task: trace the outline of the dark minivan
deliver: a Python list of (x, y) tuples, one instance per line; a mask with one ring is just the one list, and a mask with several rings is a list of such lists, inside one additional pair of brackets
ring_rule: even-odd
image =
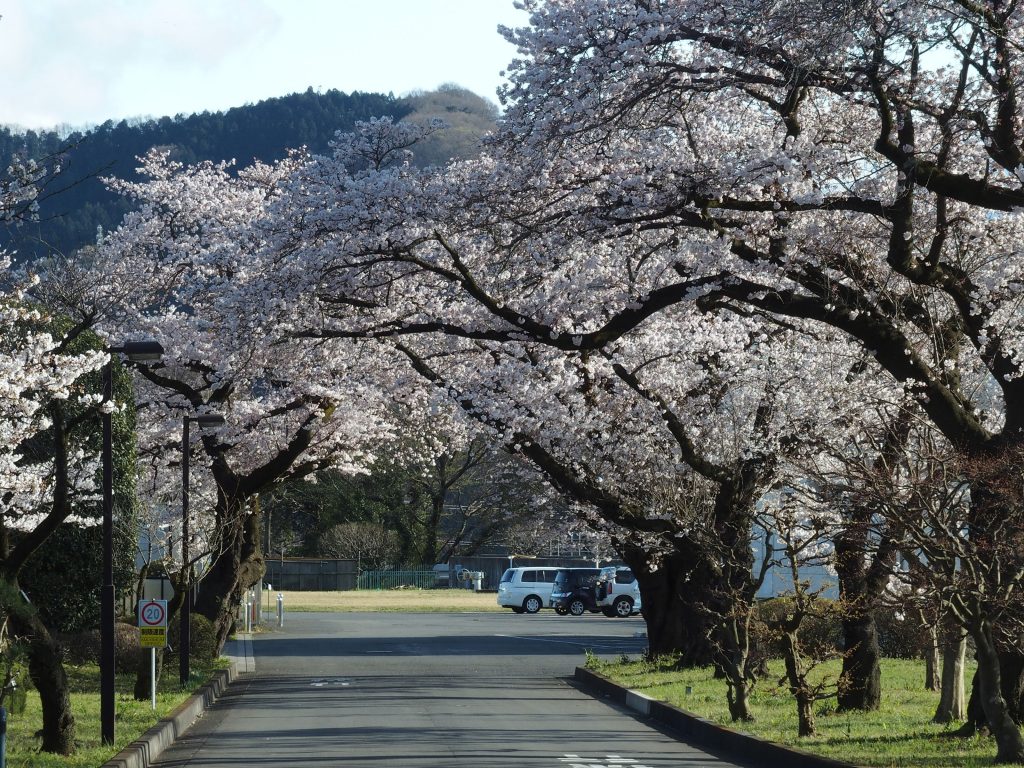
[(569, 614), (579, 616), (588, 611), (599, 611), (597, 604), (596, 586), (601, 574), (601, 568), (562, 568), (557, 571), (551, 594), (551, 606), (561, 615)]

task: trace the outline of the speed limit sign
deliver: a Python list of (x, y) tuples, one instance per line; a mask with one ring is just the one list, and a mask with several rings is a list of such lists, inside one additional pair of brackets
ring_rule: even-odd
[(167, 638), (167, 600), (140, 600), (138, 608), (140, 635), (140, 647), (162, 648), (166, 646)]

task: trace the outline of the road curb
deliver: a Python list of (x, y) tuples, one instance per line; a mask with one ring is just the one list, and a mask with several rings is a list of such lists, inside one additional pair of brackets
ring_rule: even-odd
[(230, 661), (228, 668), (217, 671), (209, 682), (204, 685), (166, 717), (161, 720), (112, 758), (99, 768), (149, 768), (161, 753), (172, 744), (215, 702), (223, 695), (228, 686), (236, 680), (241, 673), (250, 671), (247, 660), (251, 657), (249, 636), (234, 641), (235, 648), (240, 651), (239, 655), (226, 654)]
[(784, 765), (788, 768), (859, 768), (853, 764), (820, 756), (765, 740), (728, 728), (664, 702), (653, 699), (642, 693), (624, 688), (606, 677), (582, 667), (576, 667), (574, 678), (581, 688), (592, 694), (600, 695), (670, 728), (690, 744), (727, 753), (735, 757), (770, 765)]

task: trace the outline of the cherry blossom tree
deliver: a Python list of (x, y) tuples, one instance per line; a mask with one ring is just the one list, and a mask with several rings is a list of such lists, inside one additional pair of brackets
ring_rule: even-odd
[[(775, 480), (775, 453), (788, 440), (770, 427), (781, 415), (773, 403), (781, 377), (761, 374), (759, 398), (728, 382), (751, 363), (751, 348), (770, 345), (769, 334), (756, 324), (688, 316), (672, 318), (605, 349), (570, 334), (559, 343), (561, 329), (584, 323), (593, 306), (576, 302), (579, 292), (563, 293), (579, 264), (567, 264), (549, 280), (536, 280), (525, 298), (519, 276), (491, 259), (493, 245), (479, 220), (468, 220), (456, 211), (479, 185), (476, 166), (454, 169), (454, 179), (420, 175), (401, 165), (353, 173), (341, 154), (301, 171), (286, 204), (304, 212), (281, 248), (301, 255), (309, 273), (323, 276), (309, 293), (321, 300), (315, 336), (394, 338), (426, 378), (454, 390), (469, 413), (495, 428), (505, 442), (529, 457), (572, 499), (598, 508), (606, 523), (666, 538), (656, 555), (634, 546), (634, 566), (642, 581), (653, 652), (681, 651), (692, 661), (710, 661), (713, 620), (694, 621), (695, 616), (726, 615), (735, 607), (712, 609), (714, 584), (727, 583), (716, 602), (740, 600), (748, 611), (758, 587), (750, 554), (750, 521), (754, 505)], [(700, 557), (708, 541), (694, 535), (681, 547), (686, 530), (697, 529), (688, 515), (679, 521), (653, 507), (658, 482), (636, 471), (645, 462), (657, 462), (677, 453), (676, 468), (651, 472), (666, 477), (691, 473), (717, 487), (712, 538), (731, 552), (726, 558)], [(668, 440), (616, 456), (623, 434), (648, 433), (660, 426)], [(419, 347), (412, 337), (436, 332), (466, 340), (462, 346)], [(614, 244), (640, 259), (658, 246), (639, 240)], [(750, 716), (742, 690), (749, 673), (739, 672), (737, 717)], [(698, 441), (684, 426), (692, 412), (703, 412)], [(693, 594), (701, 609), (675, 610), (681, 594)], [(787, 424), (807, 426), (795, 408), (786, 408)], [(657, 503), (679, 506), (679, 487)], [(746, 660), (747, 640), (737, 637), (734, 651)], [(679, 336), (698, 341), (681, 347), (665, 340)], [(712, 567), (718, 561), (732, 563), (730, 575)], [(613, 247), (588, 241), (568, 248)], [(544, 235), (570, 243), (565, 231)], [(384, 125), (364, 126), (374, 137)], [(491, 281), (486, 291), (479, 285), (484, 274)], [(611, 417), (615, 426), (594, 426)], [(623, 290), (609, 278), (608, 290)], [(468, 260), (480, 270), (469, 274)], [(711, 567), (699, 577), (694, 568)], [(637, 401), (627, 408), (616, 400)], [(578, 466), (594, 467), (582, 475)]]
[[(749, 547), (753, 507), (777, 479), (778, 453), (815, 419), (789, 388), (787, 365), (771, 358), (771, 330), (756, 322), (668, 312), (627, 338), (606, 327), (593, 332), (583, 330), (601, 317), (600, 301), (627, 301), (635, 284), (647, 270), (660, 274), (665, 243), (644, 236), (608, 238), (579, 236), (561, 222), (573, 210), (560, 192), (526, 198), (513, 191), (520, 181), (513, 167), (488, 159), (455, 167), (440, 175), (423, 175), (402, 164), (354, 172), (342, 154), (302, 169), (279, 212), (295, 224), (280, 247), (300, 257), (310, 273), (322, 276), (308, 294), (320, 299), (315, 336), (400, 339), (402, 350), (423, 364), (425, 353), (412, 338), (436, 332), (465, 340), (465, 344), (432, 354), (426, 377), (456, 388), (472, 414), (518, 437), (511, 440), (576, 501), (600, 507), (607, 522), (627, 529), (651, 526), (635, 510), (650, 508), (658, 484), (621, 477), (655, 456), (678, 454), (676, 469), (662, 468), (662, 476), (693, 475), (715, 488), (711, 529), (695, 526), (689, 514), (673, 525), (652, 509), (654, 530), (666, 538), (676, 524), (675, 556), (633, 550), (642, 583), (653, 651), (681, 651), (690, 662), (711, 661), (714, 618), (748, 612), (758, 585)], [(733, 632), (734, 642), (715, 645), (736, 654), (737, 717), (746, 717), (747, 639)], [(605, 443), (663, 428), (668, 439), (615, 458)], [(782, 354), (790, 370), (815, 365), (806, 348)], [(603, 259), (623, 258), (626, 267), (595, 279), (592, 271)], [(594, 465), (593, 475), (607, 478), (604, 488), (582, 480), (576, 464)], [(728, 556), (705, 556), (710, 541), (729, 550)], [(754, 384), (731, 386), (760, 365), (768, 366), (753, 375)], [(375, 139), (386, 123), (360, 128)], [(615, 413), (615, 428), (592, 426)], [(696, 604), (680, 610), (681, 594), (689, 595)], [(678, 491), (660, 502), (679, 507)], [(715, 562), (730, 562), (731, 574), (722, 574)], [(623, 412), (620, 399), (642, 402)], [(557, 244), (561, 261), (545, 262)], [(561, 437), (554, 451), (545, 432)], [(484, 405), (499, 391), (502, 405)], [(713, 530), (711, 538), (692, 535), (696, 530)], [(617, 394), (609, 402), (599, 397), (605, 391)], [(773, 426), (787, 423), (790, 437)], [(691, 434), (685, 424), (700, 421)]]
[(144, 160), (142, 183), (111, 181), (111, 186), (134, 199), (139, 208), (100, 244), (93, 267), (109, 288), (95, 299), (103, 311), (103, 332), (121, 338), (144, 334), (160, 340), (166, 351), (160, 364), (139, 368), (145, 384), (139, 391), (139, 433), (146, 455), (158, 457), (148, 470), (169, 499), (179, 497), (174, 490), (183, 414), (220, 413), (227, 425), (198, 438), (210, 473), (206, 487), (214, 494), (213, 518), (196, 528), (210, 532), (211, 563), (204, 574), (195, 610), (213, 620), (219, 646), (226, 640), (240, 596), (263, 575), (259, 513), (255, 505), (258, 493), (288, 478), (311, 478), (324, 467), (361, 472), (370, 458), (370, 449), (391, 432), (386, 402), (370, 372), (377, 372), (382, 361), (372, 347), (336, 346), (289, 338), (292, 319), (285, 297), (290, 285), (286, 269), (275, 271), (276, 288), (269, 285), (262, 270), (274, 268), (253, 257), (261, 245), (253, 223), (277, 195), (278, 183), (305, 161), (300, 154), (271, 167), (259, 164), (232, 174), (227, 164), (185, 168), (154, 152)]
[(70, 338), (60, 334), (55, 323), (15, 290), (0, 298), (0, 501), (0, 575), (8, 587), (3, 593), (19, 602), (2, 607), (14, 632), (27, 641), (30, 676), (41, 696), (43, 711), (43, 750), (63, 754), (73, 753), (75, 728), (66, 677), (56, 641), (36, 611), (20, 601), (19, 576), (29, 558), (40, 549), (51, 534), (64, 522), (94, 523), (88, 502), (94, 499), (97, 464), (96, 446), (87, 444), (89, 429), (96, 415), (95, 377), (90, 390), (87, 377), (107, 360), (103, 351), (75, 349)]
[[(30, 676), (40, 694), (43, 714), (42, 750), (70, 755), (75, 749), (75, 722), (70, 706), (70, 694), (57, 643), (35, 609), (24, 601), (18, 580), (29, 558), (41, 549), (49, 536), (64, 522), (89, 523), (96, 473), (95, 445), (89, 446), (87, 424), (94, 419), (100, 399), (90, 378), (106, 361), (108, 357), (83, 335), (84, 329), (54, 315), (30, 296), (38, 280), (32, 275), (12, 270), (10, 255), (0, 252), (0, 486), (0, 577), (3, 581), (3, 610), (6, 626), (26, 642)], [(52, 163), (25, 162), (13, 165), (0, 180), (0, 222), (13, 225), (33, 216), (37, 200), (60, 169)]]
[[(642, 229), (676, 243), (659, 278), (638, 290), (636, 306), (611, 307), (605, 327), (631, 326), (662, 306), (670, 292), (707, 310), (760, 311), (827, 324), (849, 335), (913, 396), (936, 429), (981, 467), (1015, 454), (1021, 441), (1020, 301), (1021, 147), (1019, 94), (1021, 17), (1018, 5), (999, 3), (855, 3), (832, 10), (806, 35), (793, 22), (821, 10), (814, 2), (712, 4), (631, 0), (607, 3), (530, 1), (531, 26), (508, 34), (523, 55), (513, 66), (502, 140), (536, 176), (593, 195), (594, 205), (579, 209), (578, 226), (613, 236)], [(980, 696), (996, 736), (998, 761), (1024, 759), (1020, 730), (1007, 716), (1007, 698), (1021, 687), (1004, 679), (1000, 692), (985, 687), (999, 676), (990, 668)], [(998, 497), (982, 475), (972, 481), (970, 529), (981, 538), (1011, 512), (987, 501)], [(982, 660), (1016, 669), (1021, 648), (1009, 648)], [(970, 629), (979, 647), (992, 646), (991, 627), (976, 621)]]

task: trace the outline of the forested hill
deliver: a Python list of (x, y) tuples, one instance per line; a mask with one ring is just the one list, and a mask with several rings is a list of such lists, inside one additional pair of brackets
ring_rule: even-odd
[(0, 167), (7, 167), (14, 157), (42, 158), (64, 151), (63, 171), (48, 190), (41, 203), (38, 221), (21, 226), (18, 230), (0, 232), (0, 246), (17, 250), (18, 261), (54, 252), (68, 254), (95, 241), (98, 228), (108, 231), (116, 227), (130, 205), (105, 189), (98, 176), (134, 177), (136, 158), (155, 146), (172, 148), (172, 158), (182, 162), (234, 160), (245, 166), (255, 159), (270, 161), (283, 157), (288, 149), (306, 145), (312, 152), (325, 152), (336, 131), (351, 129), (356, 121), (389, 115), (396, 120), (442, 116), (453, 126), (447, 137), (435, 139), (432, 146), (424, 147), (423, 160), (437, 163), (449, 156), (465, 154), (493, 121), (497, 114), (493, 104), (456, 86), (444, 86), (437, 91), (404, 98), (372, 93), (330, 91), (298, 93), (220, 112), (105, 123), (85, 132), (62, 136), (55, 132), (16, 132), (0, 127)]

